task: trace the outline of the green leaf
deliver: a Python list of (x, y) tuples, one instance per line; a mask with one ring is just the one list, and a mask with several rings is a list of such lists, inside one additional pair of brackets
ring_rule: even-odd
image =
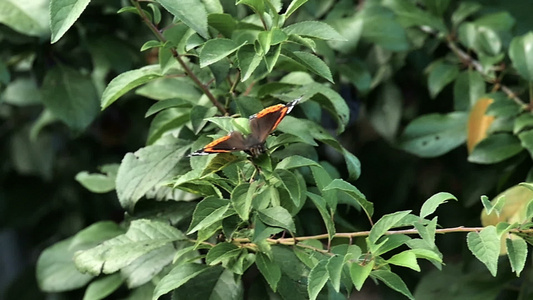
[(249, 6), (256, 14), (261, 15), (265, 12), (265, 4), (263, 0), (238, 0), (236, 3), (237, 5), (242, 4)]
[(119, 167), (116, 163), (112, 165), (106, 165), (102, 167), (102, 173), (105, 173), (105, 175), (100, 173), (94, 173), (92, 174), (85, 171), (76, 174), (75, 179), (88, 190), (94, 193), (105, 193), (111, 191), (115, 189), (115, 184), (116, 176)]
[(41, 104), (42, 102), (42, 98), (35, 79), (27, 77), (19, 77), (8, 83), (4, 90), (0, 96), (0, 102), (22, 107), (30, 105)]
[(96, 280), (91, 283), (87, 288), (84, 295), (83, 300), (99, 300), (105, 298), (111, 294), (121, 286), (124, 280), (119, 273), (115, 273), (117, 274), (110, 275)]
[(287, 34), (293, 34), (302, 36), (306, 36), (319, 39), (326, 40), (348, 41), (342, 36), (334, 29), (329, 25), (325, 23), (317, 21), (304, 21), (302, 22), (294, 23), (282, 29)]
[(60, 65), (51, 69), (45, 76), (41, 90), (43, 103), (54, 115), (74, 130), (80, 131), (84, 129), (91, 123), (98, 113), (98, 96), (92, 81), (88, 76), (84, 76), (76, 70)]
[(331, 190), (339, 190), (344, 192), (358, 203), (365, 212), (368, 218), (370, 219), (374, 211), (373, 204), (367, 200), (365, 196), (354, 186), (347, 182), (341, 179), (334, 179), (329, 185), (324, 188), (324, 191)]
[(128, 71), (121, 74), (114, 78), (108, 85), (102, 94), (101, 105), (102, 110), (106, 108), (113, 103), (120, 97), (134, 88), (158, 78), (163, 77), (159, 65), (149, 65), (139, 69)]
[[(334, 49), (342, 53), (348, 53), (356, 48), (360, 39), (363, 30), (364, 22), (363, 18), (357, 14), (353, 14), (355, 15), (345, 18), (340, 18), (336, 19), (328, 20), (328, 23), (342, 36), (348, 40), (346, 41), (328, 41), (328, 44)], [(342, 65), (338, 66), (341, 67)]]
[(226, 200), (208, 197), (198, 203), (194, 211), (191, 223), (187, 231), (187, 235), (193, 233), (198, 230), (205, 228), (213, 224), (218, 221), (221, 221), (223, 218), (230, 205), (230, 201)]
[(232, 191), (231, 196), (231, 201), (233, 206), (235, 210), (239, 216), (243, 221), (248, 221), (252, 205), (252, 201), (258, 187), (258, 182), (254, 181), (252, 184), (248, 183), (243, 183), (239, 185)]
[(371, 273), (372, 278), (374, 277), (383, 282), (389, 287), (394, 290), (404, 295), (410, 299), (414, 300), (413, 296), (401, 278), (396, 274), (390, 271), (384, 270), (376, 270)]
[(511, 266), (513, 272), (515, 272), (517, 277), (520, 277), (520, 273), (524, 268), (527, 258), (528, 249), (527, 244), (523, 239), (518, 237), (514, 236), (514, 238), (507, 238), (506, 241), (507, 253)]
[(332, 83), (334, 82), (332, 76), (331, 72), (329, 68), (326, 63), (324, 63), (321, 59), (314, 55), (306, 52), (298, 51), (294, 51), (288, 52), (288, 51), (283, 53), (292, 58), (296, 61), (304, 66), (310, 71), (326, 79)]
[(52, 33), (51, 42), (52, 44), (58, 41), (75, 22), (80, 16), (87, 6), (91, 0), (50, 0), (50, 17), (51, 19), (50, 26)]
[(395, 15), (388, 10), (377, 6), (369, 6), (360, 13), (363, 19), (363, 29), (360, 36), (372, 43), (375, 43), (388, 50), (395, 51), (406, 51), (409, 47), (409, 43), (403, 26), (396, 20)]
[(441, 204), (445, 203), (449, 200), (454, 200), (459, 201), (456, 197), (449, 193), (445, 192), (440, 192), (432, 196), (424, 202), (421, 208), (420, 213), (420, 218), (424, 218), (431, 214), (435, 212), (435, 211)]
[(326, 268), (327, 268), (329, 278), (333, 286), (335, 291), (338, 292), (340, 291), (341, 281), (341, 277), (344, 265), (344, 259), (341, 255), (336, 255), (329, 258), (327, 264)]
[(294, 206), (299, 207), (300, 205), (301, 194), (300, 192), (301, 190), (298, 179), (294, 173), (285, 169), (276, 169), (273, 174), (279, 181), (281, 185), (289, 194)]
[(532, 128), (533, 128), (533, 115), (532, 115), (528, 113), (521, 113), (515, 120), (513, 131), (514, 134), (517, 134), (524, 130), (528, 130)]
[(372, 124), (374, 129), (385, 139), (392, 142), (396, 138), (398, 127), (399, 127), (402, 113), (403, 97), (401, 90), (394, 83), (386, 82), (378, 87), (377, 98), (373, 106), (369, 107), (369, 119)]
[(436, 157), (446, 153), (464, 143), (466, 139), (466, 127), (468, 115), (462, 112), (455, 112), (444, 115), (436, 114), (424, 115), (411, 122), (406, 128), (399, 139), (399, 147), (410, 153), (423, 157)]
[(207, 39), (209, 38), (208, 27), (208, 16), (204, 4), (201, 0), (182, 0), (178, 1), (168, 0), (157, 0), (164, 8), (184, 23), (203, 37)]
[(222, 13), (210, 13), (208, 16), (208, 25), (214, 28), (220, 32), (224, 37), (230, 38), (238, 22), (230, 14)]
[(527, 130), (529, 131), (525, 131), (518, 134), (518, 138), (520, 139), (521, 146), (527, 150), (533, 158), (533, 130)]
[(386, 260), (389, 264), (406, 267), (416, 271), (420, 273), (420, 266), (418, 265), (417, 258), (414, 252), (410, 250), (406, 250), (406, 251), (401, 252), (391, 257), (390, 259)]
[(281, 278), (281, 271), (280, 267), (276, 264), (266, 255), (262, 253), (256, 253), (256, 264), (259, 270), (273, 291), (276, 292), (277, 287), (278, 283)]
[(36, 273), (37, 281), (41, 290), (48, 292), (59, 292), (71, 290), (82, 287), (94, 277), (88, 274), (82, 274), (76, 267), (73, 260), (74, 253), (79, 250), (84, 250), (96, 246), (106, 240), (121, 234), (125, 232), (116, 224), (107, 220), (107, 222), (98, 222), (80, 231), (73, 237), (55, 244), (45, 249), (41, 254), (37, 262)]
[(315, 161), (305, 157), (298, 155), (293, 155), (285, 158), (277, 164), (276, 169), (284, 169), (288, 170), (290, 169), (303, 167), (310, 166), (314, 166), (319, 167), (320, 165), (316, 162)]
[(362, 62), (358, 60), (354, 60), (337, 66), (340, 73), (346, 77), (361, 93), (365, 94), (369, 92), (371, 88), (372, 84), (372, 76), (367, 66)]
[(528, 81), (533, 81), (533, 33), (531, 32), (519, 37), (514, 37), (510, 44), (509, 49), (509, 55), (514, 67), (522, 77)]
[(407, 243), (412, 239), (407, 236), (408, 235), (399, 234), (396, 234), (392, 235), (388, 235), (383, 238), (383, 242), (379, 243), (379, 247), (372, 247), (375, 249), (372, 249), (372, 254), (376, 256), (381, 255), (397, 248)]
[(393, 213), (385, 215), (378, 220), (374, 225), (370, 231), (368, 238), (371, 243), (375, 244), (379, 238), (385, 234), (389, 229), (393, 228), (406, 216), (412, 211), (408, 210), (406, 211), (400, 211)]
[(383, 5), (391, 9), (397, 16), (399, 21), (405, 28), (413, 26), (427, 26), (439, 31), (446, 33), (447, 31), (446, 27), (442, 21), (441, 18), (437, 18), (433, 15), (428, 12), (421, 9), (411, 2), (406, 0), (388, 0), (384, 1)]
[(482, 8), (481, 4), (474, 2), (461, 2), (458, 7), (453, 13), (451, 18), (453, 26), (457, 26), (459, 24), (471, 15), (475, 13), (481, 9)]
[(72, 249), (70, 246), (72, 238), (69, 239), (59, 242), (50, 247), (46, 248), (40, 255), (37, 264), (36, 276), (39, 287), (42, 291), (51, 293), (54, 292), (62, 292), (79, 288), (87, 284), (93, 277), (91, 274), (82, 274), (76, 267), (72, 260), (73, 254), (77, 249)]
[(319, 293), (328, 281), (328, 275), (327, 266), (328, 260), (320, 260), (311, 270), (309, 274), (308, 281), (307, 290), (308, 288), (309, 299), (314, 300), (316, 299)]
[(492, 226), (488, 226), (479, 232), (472, 232), (468, 233), (467, 238), (467, 244), (469, 249), (474, 255), (477, 258), (483, 263), (484, 263), (494, 277), (497, 273), (498, 258), (500, 251), (500, 237), (496, 231), (496, 227)]
[(238, 50), (237, 55), (239, 64), (239, 68), (242, 74), (241, 82), (243, 82), (250, 78), (252, 74), (259, 65), (262, 59), (262, 56), (257, 54), (253, 46), (254, 45), (245, 45)]
[[(21, 34), (46, 38), (50, 35), (50, 15), (57, 12), (57, 10), (49, 10), (51, 3), (47, 0), (35, 0), (29, 1), (9, 0), (0, 1), (0, 23), (4, 24)], [(74, 0), (66, 2), (74, 2)]]
[(435, 247), (435, 238), (437, 222), (438, 217), (434, 217), (426, 226), (422, 225), (422, 223), (418, 223), (418, 222), (413, 224), (419, 233), (423, 240), (427, 242), (428, 246), (431, 248)]
[(226, 242), (218, 244), (214, 247), (210, 249), (206, 256), (206, 263), (209, 265), (215, 265), (223, 261), (226, 261), (230, 259), (235, 258), (240, 255), (242, 251), (239, 247), (234, 244)]
[(307, 2), (309, 0), (292, 0), (292, 1), (289, 5), (285, 13), (286, 18), (287, 18), (293, 13), (301, 6)]
[(294, 222), (289, 212), (284, 208), (280, 206), (273, 207), (259, 210), (258, 211), (258, 215), (262, 222), (266, 224), (271, 226), (283, 228), (291, 232), (291, 233), (295, 233), (296, 230)]
[(128, 231), (124, 234), (118, 236), (108, 240), (91, 249), (78, 251), (74, 257), (74, 262), (80, 271), (96, 275), (101, 273), (108, 274), (113, 273), (127, 266), (143, 255), (149, 252), (162, 247), (177, 240), (183, 240), (187, 237), (177, 229), (163, 222), (140, 219), (131, 222)]
[(178, 265), (175, 267), (165, 276), (158, 282), (155, 288), (152, 300), (156, 300), (161, 296), (173, 290), (178, 288), (208, 269), (205, 265), (193, 263), (188, 263), (186, 264)]
[(199, 55), (200, 59), (200, 67), (203, 68), (216, 62), (227, 57), (234, 52), (244, 45), (244, 43), (239, 46), (237, 43), (232, 40), (228, 39), (211, 39), (206, 42), (202, 48)]
[(455, 80), (459, 74), (459, 67), (455, 64), (450, 64), (442, 60), (438, 60), (430, 65), (428, 68), (429, 77), (428, 75), (428, 86), (430, 93), (431, 97), (434, 98), (441, 92), (444, 87)]
[(364, 283), (373, 269), (375, 261), (374, 260), (370, 260), (364, 265), (360, 265), (359, 263), (355, 262), (350, 265), (350, 273), (351, 279), (355, 287), (358, 291), (360, 291)]
[(485, 93), (485, 82), (482, 76), (479, 72), (472, 70), (465, 70), (458, 75), (455, 81), (454, 86), (454, 109), (457, 110), (466, 111), (476, 103)]
[(514, 135), (503, 133), (493, 134), (482, 140), (474, 148), (468, 157), (468, 161), (470, 162), (482, 164), (491, 164), (503, 161), (521, 152), (523, 149), (518, 138)]
[[(120, 274), (126, 280), (128, 288), (132, 289), (143, 285), (155, 278), (158, 278), (158, 274), (171, 263), (177, 250), (188, 245), (185, 243), (176, 242), (176, 248), (170, 243), (157, 249), (151, 251), (141, 256), (125, 267), (121, 269)], [(189, 252), (189, 255), (185, 257), (189, 259), (193, 258), (193, 252)]]
[(317, 208), (323, 220), (327, 230), (330, 241), (334, 236), (336, 232), (335, 225), (333, 221), (332, 215), (329, 212), (326, 206), (326, 200), (322, 197), (313, 193), (309, 192), (307, 192), (307, 196), (310, 198)]
[(175, 166), (181, 158), (183, 158), (188, 151), (188, 147), (177, 145), (154, 145), (139, 149), (134, 153), (127, 153), (123, 159), (117, 173), (116, 188), (118, 197), (122, 207), (131, 211), (139, 199), (140, 199), (150, 190), (163, 182), (163, 180), (172, 178), (175, 174), (176, 170)]

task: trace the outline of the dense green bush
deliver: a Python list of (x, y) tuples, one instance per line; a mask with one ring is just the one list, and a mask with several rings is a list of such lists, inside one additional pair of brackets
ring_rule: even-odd
[[(407, 0), (340, 1), (328, 0), (171, 0), (137, 1), (40, 0), (23, 2), (10, 0), (0, 3), (0, 106), (2, 154), (0, 201), (4, 228), (15, 231), (17, 239), (2, 238), (7, 244), (20, 248), (31, 268), (19, 275), (4, 292), (7, 298), (36, 299), (50, 292), (66, 298), (181, 299), (342, 299), (379, 293), (382, 298), (494, 299), (498, 297), (531, 298), (528, 257), (533, 211), (532, 197), (533, 105), (533, 21), (525, 13), (533, 4), (491, 1)], [(190, 157), (189, 154), (235, 130), (250, 135), (250, 116), (269, 106), (285, 103), (302, 98), (266, 141), (267, 152), (254, 158), (241, 151)]]

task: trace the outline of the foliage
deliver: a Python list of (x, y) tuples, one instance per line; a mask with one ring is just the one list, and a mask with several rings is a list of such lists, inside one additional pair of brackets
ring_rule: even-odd
[[(389, 297), (474, 299), (508, 295), (505, 285), (516, 279), (523, 286), (512, 296), (530, 298), (528, 284), (526, 264), (533, 216), (531, 155), (533, 151), (531, 103), (533, 72), (533, 33), (522, 30), (531, 21), (518, 19), (494, 3), (396, 0), (364, 1), (357, 6), (346, 0), (216, 0), (98, 1), (40, 0), (17, 5), (15, 0), (0, 3), (1, 34), (0, 107), (2, 151), (8, 159), (0, 176), (7, 186), (0, 193), (7, 227), (37, 232), (40, 254), (35, 270), (38, 287), (44, 292), (70, 292), (73, 298), (100, 299), (110, 296), (132, 299), (188, 298), (201, 299), (281, 298), (286, 299), (343, 299), (354, 293), (364, 294), (372, 282), (387, 288), (379, 289)], [(248, 117), (269, 106), (302, 97), (301, 101), (266, 140), (267, 153), (255, 158), (238, 152), (204, 156), (187, 156), (230, 131), (250, 132)], [(446, 256), (454, 246), (469, 248), (471, 254), (458, 264)], [(436, 233), (459, 236), (449, 247), (438, 239)], [(20, 199), (33, 197), (40, 202), (18, 207)], [(465, 227), (478, 223), (481, 196), (483, 227)], [(430, 167), (415, 169), (427, 161)], [(150, 123), (137, 119), (144, 114)], [(491, 202), (485, 194), (497, 195)], [(14, 287), (5, 294), (18, 293)]]

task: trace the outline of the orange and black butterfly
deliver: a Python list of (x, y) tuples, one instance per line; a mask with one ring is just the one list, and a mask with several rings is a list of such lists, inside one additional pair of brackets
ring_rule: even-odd
[(265, 142), (270, 133), (273, 132), (282, 120), (293, 108), (301, 99), (301, 97), (286, 104), (280, 104), (268, 107), (249, 117), (249, 122), (251, 133), (245, 138), (241, 132), (233, 131), (225, 136), (215, 140), (199, 150), (190, 154), (192, 156), (206, 155), (216, 153), (222, 153), (238, 151), (243, 151), (252, 156), (256, 157), (265, 152)]

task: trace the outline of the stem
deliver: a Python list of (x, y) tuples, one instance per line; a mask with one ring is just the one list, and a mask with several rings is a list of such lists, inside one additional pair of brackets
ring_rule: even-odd
[[(320, 234), (320, 235), (297, 237), (284, 238), (274, 239), (271, 238), (266, 241), (272, 244), (294, 245), (302, 241), (309, 240), (317, 240), (328, 239), (328, 234)], [(443, 233), (466, 232), (479, 232), (486, 227), (468, 227), (460, 226), (458, 227), (436, 229), (436, 233), (445, 234)], [(349, 238), (367, 236), (370, 234), (370, 231), (360, 231), (362, 232), (340, 233), (334, 234), (334, 238)], [(413, 229), (396, 230), (388, 231), (384, 234), (386, 235), (403, 234), (407, 235), (411, 235), (418, 234), (417, 230), (413, 228)], [(516, 229), (508, 231), (511, 233), (533, 233), (533, 229), (522, 230)], [(233, 243), (239, 243), (243, 244), (252, 242), (246, 238), (242, 238), (240, 239), (233, 239)]]
[[(178, 53), (175, 48), (170, 48), (172, 55), (178, 62), (184, 70), (185, 72), (205, 94), (208, 98), (213, 104), (222, 114), (226, 115), (227, 113), (226, 109), (219, 103), (215, 97), (210, 91), (208, 87), (201, 82), (197, 76), (196, 76)], [(140, 7), (139, 0), (132, 0), (132, 3), (136, 8), (143, 21), (157, 38), (163, 43), (167, 41), (166, 39), (153, 23), (151, 23), (149, 19), (144, 12), (144, 10)]]

